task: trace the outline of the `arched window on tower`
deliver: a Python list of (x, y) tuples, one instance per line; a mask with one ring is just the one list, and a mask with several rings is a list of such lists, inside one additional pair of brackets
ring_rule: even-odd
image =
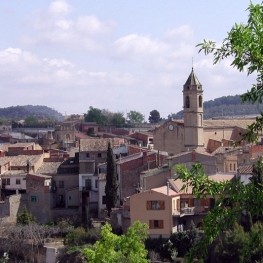
[(190, 100), (189, 96), (186, 96), (185, 99), (185, 106), (186, 108), (190, 108)]
[(202, 107), (202, 96), (200, 94), (199, 99), (199, 107)]

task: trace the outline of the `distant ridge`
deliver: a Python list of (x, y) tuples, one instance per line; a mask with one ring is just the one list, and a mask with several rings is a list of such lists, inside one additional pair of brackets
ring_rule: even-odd
[[(252, 115), (256, 116), (263, 112), (263, 104), (253, 104), (243, 103), (242, 104), (240, 95), (237, 95), (233, 96), (225, 96), (204, 102), (204, 119), (218, 118), (225, 118), (238, 117), (236, 118), (247, 117)], [(179, 111), (178, 113), (169, 115), (174, 119), (182, 119), (183, 117), (183, 111)]]
[(57, 111), (46, 106), (36, 105), (26, 105), (24, 106), (13, 106), (5, 108), (0, 108), (0, 118), (2, 119), (15, 120), (19, 120), (24, 119), (30, 116), (32, 116), (36, 117), (40, 119), (51, 119), (59, 121), (61, 121), (64, 119), (62, 114)]

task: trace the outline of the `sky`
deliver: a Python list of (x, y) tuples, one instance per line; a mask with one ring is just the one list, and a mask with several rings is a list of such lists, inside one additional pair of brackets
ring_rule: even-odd
[[(255, 81), (255, 76), (248, 77), (245, 71), (241, 73), (231, 66), (229, 60), (224, 60), (219, 64), (213, 66), (213, 58), (198, 52), (196, 45), (207, 38), (221, 43), (234, 23), (247, 23), (249, 0), (230, 1), (226, 0), (217, 1), (205, 0), (89, 0), (0, 0), (0, 108), (19, 105), (44, 105), (52, 108), (65, 115), (86, 113), (90, 106), (115, 112), (122, 112), (125, 117), (130, 110), (140, 111), (148, 121), (150, 111), (157, 109), (162, 117), (166, 119), (169, 114), (182, 110), (182, 92), (183, 86), (193, 68), (204, 89), (204, 101), (210, 100), (223, 96), (241, 94), (247, 91)], [(262, 3), (254, 0), (253, 3)]]

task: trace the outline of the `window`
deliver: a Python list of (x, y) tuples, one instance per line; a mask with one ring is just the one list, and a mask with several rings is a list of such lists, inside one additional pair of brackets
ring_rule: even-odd
[(186, 96), (185, 101), (185, 106), (186, 108), (190, 108), (190, 100), (189, 96)]
[(99, 158), (103, 157), (102, 156), (101, 152), (100, 154), (99, 152), (97, 156), (99, 157), (97, 158)]
[(199, 107), (202, 107), (202, 96), (199, 96)]
[(163, 220), (149, 220), (149, 228), (152, 229), (160, 229), (164, 228), (164, 225)]
[(92, 184), (92, 183), (91, 179), (85, 179), (85, 189), (87, 190), (91, 190)]
[(106, 196), (102, 196), (102, 204), (106, 204)]
[(147, 201), (147, 210), (164, 210), (165, 208), (165, 202), (162, 200), (153, 200), (151, 201)]
[(19, 185), (21, 184), (21, 180), (20, 179), (16, 179), (16, 184)]
[(89, 158), (90, 156), (90, 154), (88, 153), (86, 153), (86, 157)]
[(2, 179), (3, 185), (10, 185), (10, 178), (5, 178), (7, 179)]
[(98, 180), (95, 180), (95, 188), (98, 188)]
[(35, 196), (31, 196), (31, 202), (37, 202), (37, 197)]
[(59, 188), (64, 188), (64, 181), (59, 181), (58, 184), (59, 184)]

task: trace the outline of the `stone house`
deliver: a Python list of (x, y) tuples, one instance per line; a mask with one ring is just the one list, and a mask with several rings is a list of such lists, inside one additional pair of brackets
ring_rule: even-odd
[(33, 214), (36, 219), (38, 223), (47, 223), (53, 218), (51, 208), (54, 207), (54, 195), (52, 191), (51, 186), (52, 177), (50, 176), (31, 173), (29, 173), (26, 178), (27, 190), (27, 207), (29, 211)]
[(105, 163), (107, 159), (107, 153), (108, 143), (110, 143), (114, 154), (118, 157), (120, 153), (124, 154), (122, 149), (126, 149), (126, 155), (127, 153), (127, 148), (125, 147), (123, 148), (124, 143), (124, 139), (120, 138), (94, 138), (90, 139), (81, 139), (79, 143), (79, 189), (81, 197), (81, 201), (80, 201), (82, 209), (83, 221), (86, 222), (91, 218), (97, 218), (99, 213), (99, 185), (98, 176), (101, 172), (101, 165)]
[(155, 168), (159, 167), (159, 164), (163, 162), (163, 160), (166, 156), (161, 155), (155, 151), (151, 151), (145, 150), (140, 152), (132, 154), (122, 158), (119, 158), (116, 162), (117, 168), (117, 172), (119, 180), (120, 201), (122, 202), (127, 197), (136, 193), (140, 190), (141, 185), (140, 184), (140, 176), (141, 172), (149, 170)]

